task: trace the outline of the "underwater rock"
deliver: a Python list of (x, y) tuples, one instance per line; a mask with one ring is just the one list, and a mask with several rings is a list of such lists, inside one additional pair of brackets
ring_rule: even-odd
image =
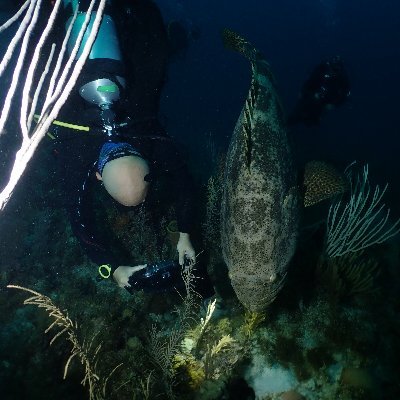
[(197, 391), (195, 396), (195, 400), (216, 400), (221, 399), (225, 386), (225, 382), (222, 380), (208, 380), (203, 383), (203, 384), (201, 388)]
[(280, 397), (281, 400), (304, 400), (305, 398), (295, 390), (289, 390), (289, 391), (282, 393)]
[(246, 381), (242, 378), (235, 378), (229, 382), (229, 384), (227, 388), (227, 398), (230, 400), (253, 400), (255, 399), (255, 395), (253, 389), (249, 387)]
[(122, 317), (123, 319), (128, 318), (132, 318), (133, 314), (133, 310), (129, 308), (125, 308), (122, 313)]
[(252, 361), (252, 365), (248, 368), (245, 374), (245, 378), (251, 388), (254, 390), (256, 397), (261, 399), (269, 395), (282, 393), (291, 390), (299, 384), (292, 370), (284, 368), (278, 364), (268, 364), (264, 357), (260, 355), (254, 354)]
[(366, 391), (371, 394), (378, 394), (378, 386), (375, 378), (371, 372), (367, 369), (363, 368), (345, 367), (342, 372), (340, 380), (343, 385), (350, 386), (356, 388), (362, 389)]
[(274, 300), (284, 284), (289, 263), (295, 251), (298, 225), (299, 207), (299, 196), (296, 175), (288, 142), (286, 124), (283, 111), (275, 88), (275, 84), (269, 66), (257, 49), (235, 33), (225, 30), (224, 35), (225, 45), (249, 58), (252, 69), (252, 82), (245, 104), (233, 132), (226, 159), (224, 185), (221, 212), (221, 239), (223, 258), (228, 267), (232, 286), (240, 302), (251, 311), (262, 311)]
[(134, 336), (133, 336), (128, 339), (126, 344), (128, 349), (132, 351), (133, 350), (137, 350), (142, 348), (143, 347), (141, 342), (140, 339)]

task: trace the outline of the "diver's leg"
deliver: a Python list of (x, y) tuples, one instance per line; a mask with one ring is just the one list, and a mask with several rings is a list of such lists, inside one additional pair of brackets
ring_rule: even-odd
[(154, 2), (149, 0), (137, 0), (128, 3), (132, 4), (132, 12), (125, 16), (128, 35), (125, 33), (121, 42), (128, 69), (128, 112), (134, 121), (136, 133), (151, 134), (159, 134), (161, 129), (158, 118), (160, 95), (165, 79), (165, 72), (168, 59), (168, 42), (166, 29), (160, 11)]

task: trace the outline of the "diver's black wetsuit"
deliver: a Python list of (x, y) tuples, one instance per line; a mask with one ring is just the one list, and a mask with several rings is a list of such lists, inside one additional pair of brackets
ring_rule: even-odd
[[(93, 262), (100, 264), (122, 265), (126, 261), (116, 259), (104, 243), (100, 240), (99, 229), (95, 224), (92, 193), (94, 184), (100, 185), (95, 179), (96, 163), (100, 150), (106, 139), (100, 136), (74, 132), (59, 132), (59, 138), (55, 143), (55, 149), (61, 174), (61, 183), (64, 189), (64, 198), (74, 233), (82, 244), (86, 252)], [(151, 178), (157, 181), (164, 181), (164, 186), (168, 187), (170, 198), (174, 202), (177, 215), (178, 228), (180, 232), (191, 232), (193, 220), (192, 198), (193, 192), (193, 185), (186, 166), (178, 150), (169, 137), (165, 135), (164, 138), (151, 139), (152, 136), (131, 138), (124, 136), (123, 141), (133, 145), (149, 163)], [(157, 199), (145, 200), (149, 207), (157, 207)], [(148, 197), (152, 197), (151, 186)], [(153, 187), (157, 182), (152, 182)]]
[[(123, 265), (126, 261), (114, 255), (99, 236), (100, 227), (96, 226), (93, 209), (92, 187), (95, 183), (96, 162), (102, 145), (107, 141), (126, 142), (132, 145), (149, 163), (151, 180), (167, 182), (168, 192), (174, 203), (177, 216), (178, 228), (180, 232), (191, 232), (193, 220), (193, 185), (185, 163), (177, 147), (158, 122), (159, 95), (163, 83), (168, 52), (166, 32), (158, 8), (149, 0), (116, 2), (113, 17), (120, 32), (122, 48), (126, 62), (124, 67), (113, 61), (111, 68), (117, 76), (125, 67), (127, 79), (127, 87), (125, 99), (117, 108), (117, 122), (130, 118), (128, 125), (117, 132), (119, 136), (108, 137), (101, 133), (98, 111), (83, 100), (76, 90), (72, 94), (58, 119), (70, 123), (88, 126), (95, 132), (97, 127), (99, 133), (90, 133), (62, 128), (57, 129), (54, 150), (57, 157), (66, 205), (74, 232), (92, 261), (99, 264)], [(89, 60), (80, 77), (80, 81), (89, 80), (87, 75), (96, 74), (99, 78), (99, 71), (102, 67), (101, 62), (93, 62)], [(160, 200), (152, 198), (152, 183), (146, 203), (155, 208)], [(110, 66), (105, 60), (106, 68), (110, 72)]]

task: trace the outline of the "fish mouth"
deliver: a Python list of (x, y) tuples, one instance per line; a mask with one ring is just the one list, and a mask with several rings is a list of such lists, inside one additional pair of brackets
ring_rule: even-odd
[(263, 280), (259, 277), (261, 276), (241, 274), (240, 280), (236, 273), (233, 280), (231, 277), (232, 286), (240, 302), (248, 309), (253, 312), (259, 312), (264, 310), (274, 301), (284, 285), (286, 274), (283, 277), (278, 274), (271, 274), (274, 281), (270, 282), (271, 276)]

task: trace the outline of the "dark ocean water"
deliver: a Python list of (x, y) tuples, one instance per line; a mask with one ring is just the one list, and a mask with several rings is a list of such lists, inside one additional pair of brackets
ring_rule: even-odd
[[(225, 26), (240, 33), (261, 50), (270, 64), (279, 86), (281, 96), (287, 113), (293, 109), (303, 83), (317, 64), (335, 55), (342, 56), (351, 81), (351, 98), (345, 105), (324, 115), (319, 126), (310, 128), (296, 127), (292, 130), (298, 160), (322, 159), (331, 160), (344, 167), (354, 160), (369, 164), (372, 176), (391, 184), (391, 192), (398, 197), (398, 172), (397, 160), (400, 149), (398, 99), (400, 87), (399, 65), (400, 61), (399, 32), (400, 17), (399, 6), (395, 1), (385, 0), (378, 3), (371, 1), (281, 1), (277, 4), (252, 0), (244, 2), (226, 1), (179, 2), (160, 0), (158, 4), (166, 22), (178, 20), (200, 31), (199, 39), (192, 41), (184, 56), (170, 64), (167, 81), (162, 98), (162, 114), (167, 121), (169, 131), (188, 147), (189, 156), (198, 167), (203, 161), (195, 159), (199, 151), (190, 151), (202, 147), (210, 136), (218, 148), (225, 149), (247, 92), (250, 76), (247, 61), (223, 48), (220, 33)], [(0, 44), (2, 50), (7, 42), (7, 31)], [(2, 10), (7, 9), (8, 1), (2, 0)]]
[[(182, 331), (177, 354), (185, 359), (173, 358), (174, 385), (157, 369), (149, 354), (151, 328), (155, 323), (166, 337), (174, 337), (177, 319), (173, 311), (183, 300), (171, 294), (130, 296), (113, 284), (95, 281), (95, 266), (91, 265), (74, 238), (54, 186), (53, 165), (44, 146), (37, 154), (6, 209), (0, 217), (0, 399), (15, 400), (89, 399), (86, 388), (81, 387), (83, 372), (78, 362), (72, 364), (66, 381), (61, 378), (71, 345), (61, 338), (50, 346), (51, 334), (43, 334), (49, 323), (48, 314), (31, 306), (20, 306), (25, 297), (4, 287), (10, 283), (23, 285), (47, 295), (78, 324), (80, 337), (90, 337), (95, 331), (103, 345), (99, 365), (104, 377), (121, 361), (124, 365), (109, 386), (124, 386), (109, 399), (168, 399), (167, 392), (172, 386), (177, 399), (220, 400), (321, 400), (396, 399), (400, 397), (399, 326), (400, 248), (398, 239), (370, 248), (355, 265), (360, 267), (345, 284), (334, 274), (316, 277), (321, 270), (323, 231), (308, 226), (302, 233), (287, 284), (271, 309), (263, 316), (246, 314), (233, 293), (226, 270), (211, 242), (213, 238), (204, 226), (196, 232), (198, 248), (206, 248), (201, 262), (206, 264), (223, 302), (195, 349), (190, 348), (205, 316), (204, 310), (190, 321), (192, 331)], [(246, 38), (265, 55), (275, 76), (286, 113), (293, 111), (302, 85), (317, 64), (335, 55), (341, 55), (350, 78), (351, 96), (345, 104), (324, 114), (320, 124), (313, 127), (293, 126), (289, 134), (299, 168), (312, 159), (328, 161), (342, 170), (356, 159), (359, 165), (368, 164), (372, 183), (390, 185), (384, 201), (395, 219), (400, 216), (400, 99), (400, 2), (387, 0), (245, 1), (212, 0), (194, 1), (156, 0), (166, 22), (178, 21), (196, 33), (184, 53), (171, 61), (161, 101), (161, 117), (169, 133), (180, 142), (197, 182), (204, 185), (215, 170), (219, 155), (226, 152), (235, 124), (248, 92), (251, 75), (249, 64), (243, 57), (223, 48), (220, 31), (228, 27)], [(130, 251), (137, 254), (136, 239), (154, 240), (155, 235), (131, 216), (117, 220), (114, 208), (107, 216), (113, 233), (132, 236)], [(15, 133), (9, 132), (0, 149), (0, 182), (4, 182), (13, 151)], [(230, 335), (236, 340), (214, 359), (207, 376), (204, 356), (213, 344)], [(305, 215), (305, 223), (327, 216), (326, 204), (312, 215)], [(14, 1), (0, 0), (0, 19), (5, 19)], [(0, 35), (1, 55), (13, 33)], [(304, 397), (281, 397), (292, 389)], [(0, 83), (1, 99), (8, 84), (7, 77)], [(147, 377), (152, 387), (149, 397), (145, 397)], [(347, 259), (331, 268), (341, 268), (352, 263)], [(153, 249), (150, 244), (144, 249), (149, 252)]]
[(325, 115), (319, 127), (304, 129), (298, 126), (292, 130), (299, 160), (322, 159), (333, 161), (344, 167), (354, 160), (369, 164), (372, 177), (379, 181), (390, 182), (394, 206), (398, 203), (399, 193), (398, 156), (400, 149), (399, 127), (400, 123), (399, 103), (400, 83), (399, 67), (400, 63), (400, 6), (396, 1), (386, 0), (378, 3), (373, 1), (296, 1), (264, 2), (252, 0), (246, 1), (159, 2), (166, 18), (180, 18), (188, 20), (201, 28), (201, 39), (192, 45), (185, 59), (172, 64), (163, 104), (173, 134), (193, 148), (203, 142), (205, 135), (211, 135), (220, 146), (226, 146), (247, 92), (250, 76), (247, 62), (240, 57), (224, 50), (220, 38), (220, 31), (227, 26), (243, 35), (261, 50), (270, 64), (278, 83), (285, 108), (289, 114), (296, 101), (302, 84), (316, 65), (323, 60), (336, 55), (342, 56), (349, 74), (351, 83), (351, 98), (345, 105)]

